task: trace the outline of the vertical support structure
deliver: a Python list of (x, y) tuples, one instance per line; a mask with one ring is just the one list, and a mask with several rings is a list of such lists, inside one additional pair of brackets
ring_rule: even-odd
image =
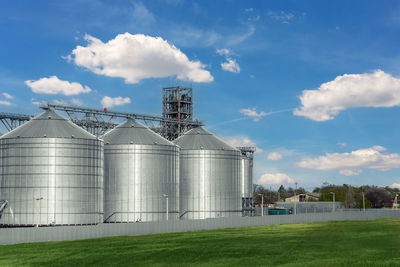
[(295, 192), (294, 207), (294, 213), (296, 216), (297, 212), (297, 202), (296, 204), (297, 200), (296, 202), (297, 190), (297, 184), (299, 183), (295, 182)]
[(255, 147), (237, 147), (241, 152), (242, 156), (241, 161), (241, 182), (242, 208), (242, 216), (255, 216), (255, 211), (253, 199), (253, 193), (254, 195), (253, 186), (253, 156), (256, 149)]
[(163, 110), (162, 114), (163, 118), (172, 120), (176, 120), (176, 122), (172, 122), (164, 121), (162, 127), (162, 135), (169, 140), (174, 140), (188, 130), (192, 128), (190, 124), (186, 123), (193, 120), (193, 95), (192, 88), (177, 86), (175, 87), (168, 87), (162, 89), (163, 105)]
[(363, 206), (363, 210), (365, 213), (365, 194), (363, 191), (362, 193)]

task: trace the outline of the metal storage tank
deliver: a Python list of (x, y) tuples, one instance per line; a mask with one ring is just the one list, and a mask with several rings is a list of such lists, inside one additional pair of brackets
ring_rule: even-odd
[(199, 219), (223, 217), (240, 216), (242, 212), (241, 205), (240, 172), (240, 166), (241, 154), (239, 150), (227, 144), (201, 127), (197, 127), (189, 131), (174, 141), (180, 148), (180, 202), (181, 200), (180, 210), (182, 219)]
[(179, 213), (179, 148), (175, 145), (133, 119), (129, 119), (103, 136), (105, 144), (104, 152), (105, 176), (104, 217), (104, 222), (120, 222), (155, 221), (167, 219), (167, 196), (168, 198), (168, 220), (178, 219)]
[(6, 226), (27, 225), (63, 225), (96, 224), (102, 221), (103, 215), (103, 142), (96, 137), (57, 114), (52, 110), (47, 110), (42, 114), (0, 137), (0, 199), (9, 202), (0, 221), (0, 225)]

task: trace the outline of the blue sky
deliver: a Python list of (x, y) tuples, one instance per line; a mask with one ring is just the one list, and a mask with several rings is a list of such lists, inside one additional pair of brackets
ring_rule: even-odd
[(235, 145), (254, 145), (259, 149), (255, 157), (254, 182), (275, 188), (281, 184), (293, 187), (295, 182), (309, 190), (325, 182), (358, 185), (367, 184), (400, 186), (400, 142), (398, 136), (400, 127), (396, 120), (400, 114), (400, 3), (396, 1), (191, 1), (184, 0), (122, 1), (80, 0), (62, 1), (5, 1), (0, 2), (0, 105), (1, 111), (34, 114), (41, 112), (36, 105), (42, 101), (55, 101), (100, 108), (104, 106), (117, 110), (161, 115), (161, 88), (174, 85), (193, 86), (195, 97), (195, 116), (206, 124), (206, 128)]

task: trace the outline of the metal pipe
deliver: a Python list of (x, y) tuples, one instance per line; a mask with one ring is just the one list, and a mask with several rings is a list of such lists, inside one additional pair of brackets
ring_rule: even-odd
[(332, 212), (335, 212), (335, 193), (334, 192), (331, 192), (329, 193), (333, 195)]
[(264, 198), (263, 194), (259, 194), (257, 195), (261, 195), (262, 200), (261, 207), (261, 216), (265, 215), (264, 214)]
[(169, 205), (168, 201), (169, 203), (168, 195), (166, 194), (164, 194), (164, 196), (166, 199), (166, 219), (168, 222), (169, 209), (168, 211), (169, 207)]
[(34, 227), (39, 227), (40, 207), (40, 201), (44, 198), (42, 197), (38, 198), (35, 198), (35, 205), (36, 221), (36, 226)]
[(365, 194), (366, 193), (362, 192), (363, 202), (363, 211), (365, 211)]

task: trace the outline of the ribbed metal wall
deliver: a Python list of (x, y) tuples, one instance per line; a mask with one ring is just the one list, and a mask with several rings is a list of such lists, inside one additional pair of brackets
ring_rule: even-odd
[(104, 209), (105, 213), (104, 218), (104, 222), (118, 222), (153, 221), (166, 220), (166, 199), (164, 195), (168, 195), (168, 220), (176, 220), (179, 216), (179, 148), (175, 145), (133, 120), (130, 120), (116, 128), (104, 136), (105, 144), (104, 156), (105, 164), (105, 188)]
[(228, 145), (200, 127), (191, 130), (187, 133), (176, 140), (175, 143), (180, 146), (180, 181), (181, 211), (182, 219), (198, 219), (213, 218), (235, 216), (241, 216), (241, 205), (240, 172), (241, 155), (240, 151)]
[[(13, 132), (0, 138), (0, 199), (8, 200), (8, 205), (0, 221), (0, 225), (61, 225), (94, 224), (101, 222), (103, 207), (103, 142), (80, 129), (76, 129), (74, 125), (52, 112), (44, 114), (43, 118), (58, 120), (54, 125), (50, 122), (43, 122), (36, 127), (37, 121), (31, 120), (29, 125), (22, 125), (20, 129), (16, 128)], [(53, 135), (65, 136), (56, 138), (46, 136), (26, 138), (32, 129), (32, 136), (37, 136), (41, 130), (46, 131), (45, 124), (51, 127), (56, 127), (59, 132)], [(76, 130), (72, 136), (69, 131), (70, 128)], [(92, 139), (78, 138), (80, 134)], [(65, 122), (67, 127), (61, 128)], [(65, 138), (68, 133), (70, 138)]]

